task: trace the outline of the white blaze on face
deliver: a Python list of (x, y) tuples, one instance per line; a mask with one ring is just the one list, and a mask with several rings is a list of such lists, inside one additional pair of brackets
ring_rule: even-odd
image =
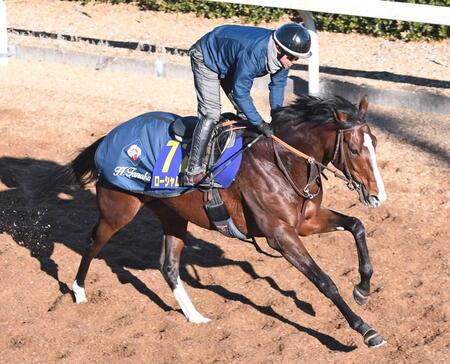
[(378, 190), (378, 195), (377, 197), (380, 202), (387, 200), (387, 196), (382, 178), (377, 165), (376, 158), (375, 149), (373, 145), (372, 139), (368, 133), (364, 133), (364, 142), (363, 144), (369, 151), (371, 165), (377, 186)]

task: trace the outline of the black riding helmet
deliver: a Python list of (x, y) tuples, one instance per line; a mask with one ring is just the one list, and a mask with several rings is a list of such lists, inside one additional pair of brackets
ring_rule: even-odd
[(283, 53), (299, 58), (309, 58), (311, 55), (310, 49), (311, 47), (311, 38), (309, 33), (307, 29), (303, 25), (296, 23), (292, 22), (283, 25), (276, 29), (273, 36), (276, 43), (282, 50), (282, 54)]

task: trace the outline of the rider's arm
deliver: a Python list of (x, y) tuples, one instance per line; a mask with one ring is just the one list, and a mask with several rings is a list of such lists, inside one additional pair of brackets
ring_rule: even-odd
[(254, 79), (256, 78), (255, 67), (253, 67), (253, 61), (247, 54), (243, 54), (236, 65), (233, 81), (233, 96), (234, 100), (250, 122), (253, 124), (257, 124), (262, 123), (263, 119), (256, 109), (250, 94)]
[(269, 84), (269, 100), (271, 109), (271, 113), (283, 106), (284, 96), (284, 92), (287, 82), (288, 73), (289, 69), (282, 69), (276, 73), (271, 75), (271, 81)]

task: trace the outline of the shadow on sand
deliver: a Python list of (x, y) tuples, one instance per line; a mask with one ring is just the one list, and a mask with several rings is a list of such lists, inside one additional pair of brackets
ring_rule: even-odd
[[(60, 243), (82, 256), (87, 245), (89, 234), (97, 219), (95, 196), (88, 190), (64, 190), (65, 198), (56, 192), (37, 205), (33, 195), (40, 176), (51, 174), (60, 166), (53, 162), (23, 158), (2, 157), (0, 161), (0, 182), (7, 187), (0, 192), (0, 233), (8, 233), (17, 244), (28, 249), (31, 256), (39, 261), (41, 270), (57, 281), (62, 294), (71, 294), (68, 285), (59, 279), (57, 263), (52, 259), (55, 243)], [(249, 262), (226, 258), (222, 249), (213, 243), (188, 235), (182, 257), (181, 276), (186, 283), (196, 288), (207, 289), (228, 300), (237, 301), (252, 307), (261, 313), (278, 320), (314, 337), (331, 350), (345, 352), (354, 350), (356, 346), (346, 346), (330, 336), (300, 325), (279, 314), (270, 306), (262, 306), (253, 302), (241, 292), (233, 292), (219, 285), (203, 285), (198, 276), (192, 276), (186, 269), (186, 263), (194, 267), (205, 267), (238, 266), (253, 279), (262, 279), (281, 294), (292, 299), (300, 310), (310, 315), (315, 315), (314, 309), (310, 304), (299, 299), (294, 291), (282, 290), (273, 278), (259, 276)], [(136, 290), (150, 299), (164, 311), (174, 310), (167, 304), (141, 280), (127, 269), (159, 269), (159, 258), (161, 246), (162, 232), (159, 221), (146, 209), (142, 209), (133, 222), (118, 233), (103, 249), (98, 258), (103, 259), (122, 284), (131, 284)]]

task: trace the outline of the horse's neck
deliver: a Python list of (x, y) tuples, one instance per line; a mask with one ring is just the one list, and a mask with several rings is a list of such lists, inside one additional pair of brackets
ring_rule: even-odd
[(294, 132), (291, 130), (282, 130), (276, 135), (284, 141), (305, 154), (326, 165), (330, 162), (333, 156), (336, 137), (336, 132), (328, 127), (320, 127), (313, 128), (309, 125), (305, 124), (304, 126), (300, 127)]

